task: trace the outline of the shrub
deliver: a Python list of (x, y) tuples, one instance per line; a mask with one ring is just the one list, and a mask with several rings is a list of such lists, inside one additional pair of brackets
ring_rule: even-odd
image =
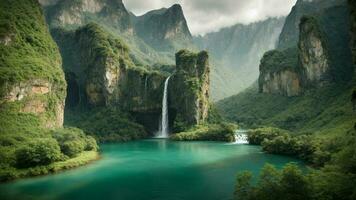
[(16, 154), (16, 163), (17, 167), (22, 168), (31, 167), (41, 165), (47, 165), (59, 160), (60, 160), (62, 154), (61, 153), (60, 148), (57, 141), (53, 139), (49, 138), (40, 138), (35, 140), (28, 143), (28, 146), (24, 146), (18, 149), (15, 154)]
[(80, 140), (75, 140), (71, 141), (66, 141), (62, 143), (61, 144), (61, 150), (63, 153), (64, 154), (70, 157), (74, 157), (78, 154), (84, 151), (85, 147), (86, 144), (82, 143), (84, 142)]
[(250, 144), (257, 145), (261, 145), (264, 140), (266, 139), (270, 140), (277, 137), (278, 136), (287, 136), (288, 134), (288, 132), (282, 129), (274, 128), (270, 127), (266, 127), (264, 128), (260, 128), (252, 130), (249, 131), (247, 135), (248, 135), (248, 140)]
[(57, 140), (60, 146), (62, 153), (70, 157), (74, 157), (85, 150), (88, 151), (96, 151), (98, 148), (97, 144), (94, 138), (90, 136), (85, 135), (85, 133), (81, 130), (77, 128), (70, 127), (66, 127), (68, 128), (54, 130), (52, 133), (53, 137)]

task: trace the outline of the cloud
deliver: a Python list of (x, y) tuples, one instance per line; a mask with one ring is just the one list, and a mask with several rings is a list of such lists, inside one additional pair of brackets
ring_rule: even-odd
[(247, 24), (266, 19), (269, 17), (275, 17), (286, 16), (290, 11), (292, 7), (296, 2), (296, 0), (218, 0), (143, 0), (124, 0), (125, 6), (131, 11), (137, 15), (141, 15), (148, 11), (165, 7), (170, 7), (172, 4), (177, 3), (181, 4), (188, 23), (189, 27), (193, 35), (200, 34), (204, 34), (210, 32), (219, 30), (220, 28), (233, 25), (237, 23)]

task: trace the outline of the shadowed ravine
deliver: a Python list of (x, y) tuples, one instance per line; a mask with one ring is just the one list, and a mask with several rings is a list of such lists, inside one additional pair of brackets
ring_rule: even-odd
[(107, 199), (129, 199), (133, 200), (156, 199), (174, 200), (179, 199), (232, 199), (236, 173), (245, 170), (251, 170), (254, 174), (258, 173), (262, 166), (267, 162), (274, 164), (279, 167), (290, 161), (301, 163), (294, 159), (282, 156), (272, 155), (262, 153), (259, 147), (247, 145), (233, 145), (225, 143), (209, 142), (173, 142), (165, 140), (144, 140), (120, 144), (109, 144), (101, 146), (102, 154), (101, 160), (83, 168), (72, 170), (59, 174), (22, 180), (6, 184), (0, 186), (0, 199), (21, 199), (102, 199), (103, 195)]

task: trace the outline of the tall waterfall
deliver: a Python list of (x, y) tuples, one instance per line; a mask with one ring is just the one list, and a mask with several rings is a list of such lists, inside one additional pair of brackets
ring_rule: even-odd
[(168, 109), (168, 99), (167, 94), (168, 84), (170, 77), (170, 75), (165, 81), (163, 94), (162, 105), (162, 110), (161, 123), (159, 126), (159, 130), (157, 134), (156, 135), (157, 138), (166, 138), (168, 137), (169, 127)]

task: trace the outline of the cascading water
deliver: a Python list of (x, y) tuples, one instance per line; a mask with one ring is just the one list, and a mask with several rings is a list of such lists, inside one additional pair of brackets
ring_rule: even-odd
[(247, 133), (246, 135), (247, 131), (245, 130), (241, 130), (239, 129), (235, 131), (235, 140), (234, 144), (246, 144), (250, 143), (248, 142)]
[(168, 109), (168, 98), (167, 93), (168, 85), (170, 77), (168, 77), (165, 81), (163, 94), (162, 105), (162, 114), (160, 123), (159, 128), (159, 130), (156, 135), (157, 138), (166, 138), (168, 137), (169, 127)]

